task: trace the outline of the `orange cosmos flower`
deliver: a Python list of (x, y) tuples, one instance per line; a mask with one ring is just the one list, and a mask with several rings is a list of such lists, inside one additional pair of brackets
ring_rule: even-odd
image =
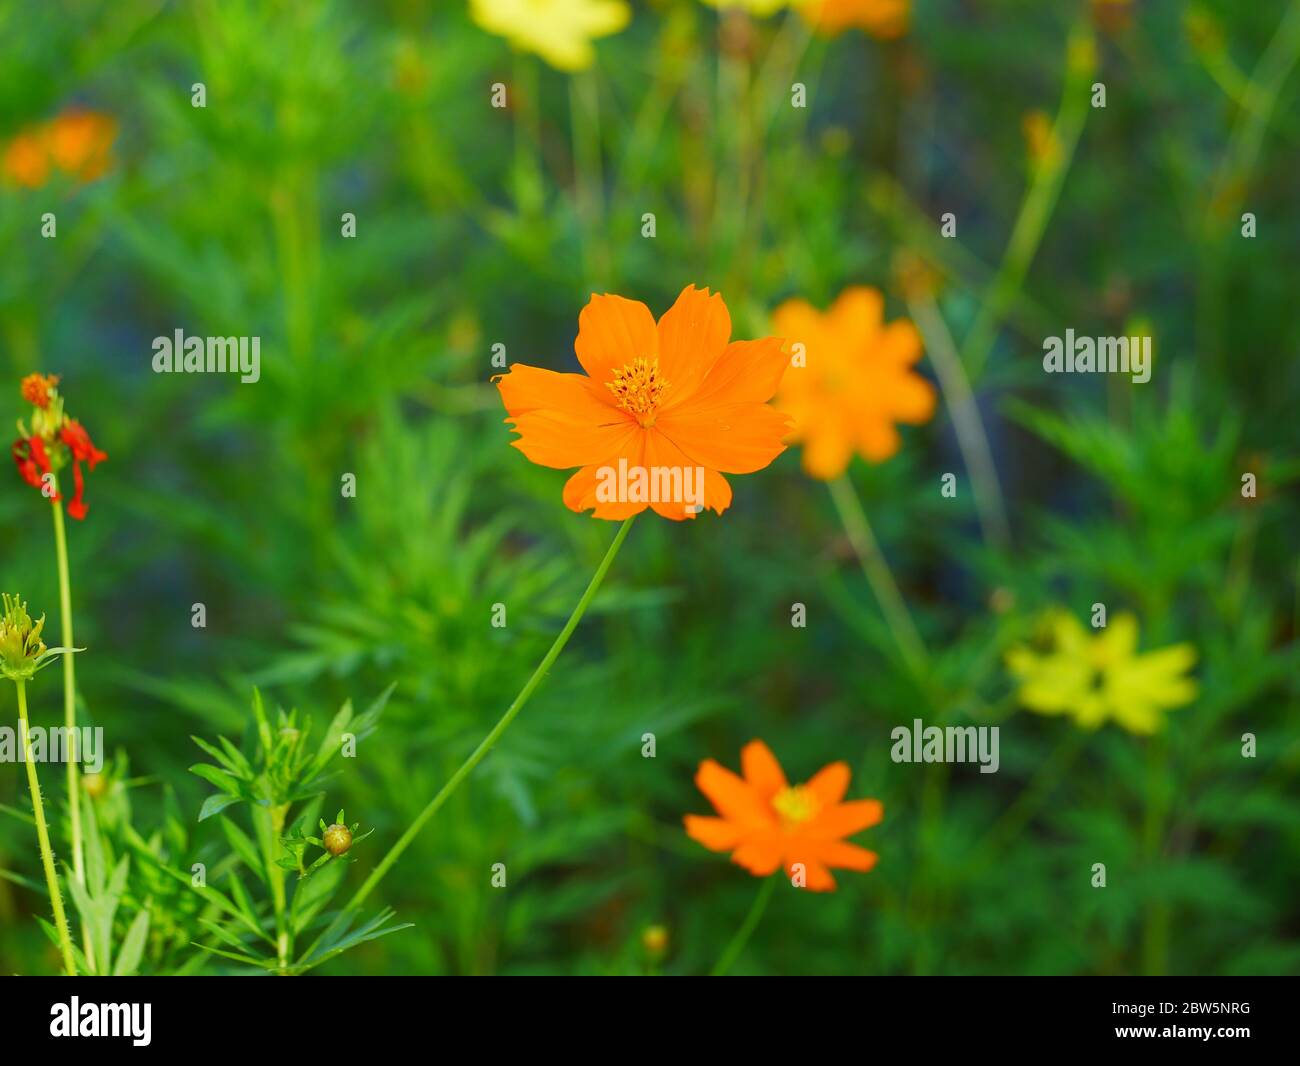
[(110, 149), (116, 134), (116, 121), (109, 116), (89, 111), (71, 110), (62, 113), (49, 123), (46, 133), (50, 156), (60, 169), (85, 181), (91, 181), (103, 175), (108, 170)]
[(813, 29), (820, 34), (830, 36), (856, 26), (881, 39), (892, 39), (904, 35), (908, 29), (910, 10), (910, 0), (811, 0), (799, 9)]
[(71, 175), (82, 181), (91, 181), (103, 175), (109, 167), (109, 153), (117, 131), (116, 121), (109, 116), (95, 112), (73, 109), (62, 113), (46, 123), (28, 127), (11, 139), (0, 159), (0, 171), (17, 183), (29, 188), (40, 188), (48, 181), (52, 167)]
[(686, 815), (684, 821), (688, 835), (712, 851), (732, 851), (731, 860), (757, 876), (768, 876), (781, 866), (793, 878), (799, 863), (806, 877), (806, 887), (814, 891), (832, 891), (836, 886), (831, 867), (867, 872), (876, 864), (877, 854), (842, 839), (878, 824), (883, 818), (883, 804), (873, 799), (842, 802), (850, 781), (850, 768), (842, 761), (826, 766), (805, 784), (791, 787), (770, 749), (761, 740), (753, 740), (741, 752), (743, 779), (709, 758), (701, 763), (694, 781), (722, 817)]
[(706, 506), (719, 514), (730, 505), (733, 493), (722, 473), (749, 473), (766, 467), (783, 449), (789, 421), (766, 403), (777, 389), (788, 362), (779, 338), (729, 342), (732, 324), (722, 296), (688, 285), (657, 324), (646, 305), (614, 295), (594, 295), (580, 314), (575, 352), (586, 374), (568, 374), (517, 364), (495, 379), (511, 424), (519, 436), (511, 443), (537, 464), (559, 469), (581, 467), (564, 486), (563, 501), (574, 511), (592, 510), (595, 518), (621, 520), (648, 508), (669, 519), (691, 518)]
[(803, 469), (814, 478), (832, 480), (843, 474), (855, 450), (871, 462), (882, 462), (897, 452), (901, 442), (894, 423), (922, 424), (932, 416), (937, 398), (933, 386), (910, 369), (923, 352), (920, 333), (906, 318), (883, 324), (883, 295), (871, 287), (851, 287), (843, 291), (829, 311), (822, 313), (802, 299), (787, 300), (773, 315), (774, 327), (793, 344), (803, 346), (805, 365), (796, 365), (786, 374), (776, 401), (778, 408), (791, 415), (796, 425), (793, 439), (803, 443)]
[(41, 139), (36, 133), (23, 132), (13, 138), (5, 148), (0, 165), (0, 170), (19, 185), (29, 188), (38, 188), (44, 185), (48, 177), (50, 166), (48, 157)]

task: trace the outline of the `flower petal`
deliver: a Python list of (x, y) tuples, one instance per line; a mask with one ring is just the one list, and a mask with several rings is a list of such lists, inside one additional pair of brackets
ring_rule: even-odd
[(632, 421), (614, 405), (612, 394), (584, 375), (557, 372), (522, 364), (513, 364), (508, 372), (494, 378), (506, 410), (512, 416), (541, 410), (564, 413), (578, 420), (587, 420), (596, 425)]
[(849, 836), (879, 823), (883, 817), (883, 806), (878, 800), (866, 799), (839, 804), (821, 811), (807, 825), (805, 832), (810, 836), (821, 840)]
[(730, 315), (720, 294), (688, 285), (682, 290), (673, 306), (662, 316), (658, 324), (660, 373), (671, 386), (660, 412), (674, 409), (693, 396), (704, 379), (724, 354), (731, 331)]
[(725, 347), (723, 353), (702, 382), (691, 402), (704, 406), (715, 403), (740, 402), (766, 403), (775, 394), (790, 363), (790, 356), (784, 350), (784, 343), (780, 337), (768, 337), (756, 340), (732, 342)]
[(711, 759), (707, 759), (701, 762), (695, 778), (695, 783), (723, 817), (749, 829), (770, 829), (776, 822), (767, 804), (738, 776)]
[(732, 861), (748, 870), (756, 876), (766, 876), (772, 874), (780, 867), (782, 859), (781, 836), (775, 832), (765, 832), (750, 837), (732, 854)]
[(789, 430), (789, 418), (764, 403), (731, 403), (706, 406), (691, 404), (669, 411), (660, 411), (655, 426), (691, 459), (704, 466), (725, 473), (749, 473), (766, 467), (786, 448), (783, 439)]
[(823, 768), (808, 781), (805, 787), (812, 792), (825, 808), (838, 804), (843, 799), (850, 782), (851, 773), (848, 763), (839, 760)]
[(553, 411), (534, 411), (505, 419), (520, 436), (510, 442), (533, 462), (543, 466), (561, 469), (590, 465), (613, 455), (628, 454), (643, 431), (636, 423), (624, 419), (608, 425), (596, 425), (563, 412)]
[(659, 357), (659, 332), (649, 308), (645, 304), (612, 294), (593, 295), (579, 316), (579, 332), (575, 342), (575, 352), (580, 363), (600, 389), (613, 377), (613, 371), (640, 359), (653, 360)]
[(753, 740), (742, 749), (741, 756), (742, 771), (746, 782), (760, 795), (767, 800), (788, 786), (786, 777), (779, 763), (767, 745), (762, 740)]
[(877, 853), (850, 843), (839, 841), (820, 843), (818, 850), (820, 857), (829, 867), (849, 869), (864, 872), (871, 870), (878, 860)]
[(712, 851), (730, 851), (739, 845), (743, 837), (743, 830), (734, 823), (721, 818), (693, 815), (684, 816), (685, 831), (693, 839)]

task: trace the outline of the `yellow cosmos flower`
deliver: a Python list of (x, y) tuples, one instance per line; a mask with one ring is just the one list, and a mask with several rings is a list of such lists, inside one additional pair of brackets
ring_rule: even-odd
[(514, 47), (538, 54), (552, 66), (563, 71), (575, 71), (590, 68), (595, 58), (592, 39), (620, 32), (630, 20), (630, 9), (624, 0), (471, 0), (471, 16), (481, 28), (507, 39)]
[(1025, 707), (1041, 714), (1070, 714), (1083, 728), (1096, 729), (1110, 719), (1135, 734), (1153, 734), (1163, 726), (1163, 712), (1188, 704), (1197, 697), (1197, 682), (1185, 675), (1197, 659), (1194, 647), (1186, 642), (1146, 653), (1138, 653), (1138, 625), (1132, 614), (1121, 614), (1093, 636), (1072, 614), (1058, 609), (1045, 616), (1044, 629), (1048, 638), (1047, 651), (1020, 645), (1009, 650), (1006, 659), (1008, 671), (1020, 681), (1019, 698)]
[[(773, 332), (786, 338), (796, 360), (784, 376), (775, 406), (795, 420), (795, 440), (803, 443), (803, 468), (812, 477), (830, 481), (843, 474), (855, 450), (870, 462), (882, 462), (896, 453), (902, 444), (894, 423), (922, 424), (932, 416), (937, 398), (933, 386), (911, 369), (922, 354), (922, 340), (916, 327), (907, 319), (884, 323), (882, 294), (871, 287), (851, 287), (843, 291), (829, 310), (823, 313), (802, 299), (787, 300), (773, 313)], [(798, 362), (799, 352), (802, 344), (803, 366)]]
[(771, 15), (782, 9), (792, 6), (798, 6), (803, 0), (701, 0), (705, 5), (716, 9), (729, 10), (739, 10), (755, 16), (764, 17)]

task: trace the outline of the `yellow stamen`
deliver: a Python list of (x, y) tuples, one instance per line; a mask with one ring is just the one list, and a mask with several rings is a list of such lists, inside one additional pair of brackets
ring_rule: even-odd
[(644, 427), (654, 425), (656, 411), (663, 395), (671, 385), (659, 376), (658, 360), (649, 361), (641, 357), (619, 369), (614, 370), (612, 381), (606, 383), (606, 387), (614, 394), (618, 407), (632, 413)]
[(820, 800), (806, 787), (802, 785), (783, 789), (773, 797), (772, 806), (785, 820), (798, 823), (807, 821), (817, 813), (821, 806)]

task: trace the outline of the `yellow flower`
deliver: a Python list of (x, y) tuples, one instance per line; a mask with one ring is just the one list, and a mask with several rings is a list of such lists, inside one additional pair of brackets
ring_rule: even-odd
[(572, 71), (587, 69), (595, 61), (591, 39), (617, 33), (626, 26), (630, 18), (630, 9), (624, 0), (471, 0), (471, 16), (481, 28), (508, 39), (516, 48), (537, 53), (557, 70)]
[(706, 5), (716, 9), (729, 10), (740, 10), (752, 15), (763, 17), (771, 15), (784, 8), (792, 6), (798, 6), (805, 0), (702, 0)]
[(1132, 614), (1121, 614), (1093, 637), (1074, 616), (1063, 610), (1054, 610), (1043, 619), (1048, 638), (1048, 651), (1018, 645), (1009, 650), (1006, 659), (1008, 671), (1020, 681), (1019, 697), (1024, 707), (1042, 714), (1071, 714), (1083, 728), (1095, 729), (1111, 719), (1134, 734), (1153, 734), (1163, 725), (1162, 713), (1193, 701), (1198, 693), (1195, 680), (1185, 676), (1197, 658), (1193, 645), (1184, 643), (1145, 653), (1137, 653), (1138, 625)]

